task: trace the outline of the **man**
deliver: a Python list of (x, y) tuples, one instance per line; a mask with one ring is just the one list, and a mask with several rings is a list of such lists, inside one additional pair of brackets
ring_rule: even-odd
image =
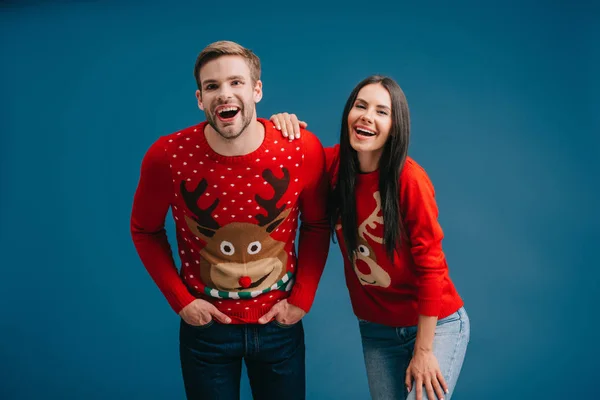
[[(132, 237), (142, 262), (174, 311), (180, 315), (180, 357), (186, 394), (189, 399), (238, 399), (239, 395), (242, 358), (245, 362), (254, 399), (305, 399), (305, 358), (304, 333), (301, 318), (310, 310), (329, 250), (329, 231), (326, 210), (327, 186), (323, 149), (317, 137), (304, 130), (300, 141), (285, 141), (271, 123), (256, 116), (256, 105), (261, 99), (260, 62), (257, 56), (237, 43), (221, 41), (209, 45), (198, 56), (194, 70), (198, 88), (196, 94), (199, 108), (205, 112), (206, 121), (160, 138), (149, 148), (142, 162), (141, 175), (135, 195), (131, 219)], [(164, 228), (165, 217), (170, 207), (174, 218), (181, 270), (178, 274)], [(297, 222), (301, 221), (297, 257), (295, 243)]]

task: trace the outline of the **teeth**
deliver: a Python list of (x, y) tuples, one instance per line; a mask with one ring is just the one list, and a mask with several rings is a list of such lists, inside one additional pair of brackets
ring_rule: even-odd
[(236, 107), (226, 107), (219, 109), (219, 111), (217, 112), (221, 113), (229, 111), (236, 111), (239, 109)]
[(375, 135), (375, 132), (371, 131), (361, 128), (355, 128), (357, 132), (364, 133), (370, 135)]

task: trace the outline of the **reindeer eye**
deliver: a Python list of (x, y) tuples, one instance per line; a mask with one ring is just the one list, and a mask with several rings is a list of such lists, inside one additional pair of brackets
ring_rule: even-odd
[(220, 245), (220, 249), (222, 253), (229, 256), (234, 254), (235, 248), (234, 250), (234, 246), (231, 243), (227, 241), (223, 241)]
[(254, 241), (248, 245), (248, 253), (252, 255), (256, 254), (260, 251), (262, 247), (260, 242), (258, 241)]
[(363, 245), (359, 245), (358, 248), (359, 253), (363, 255), (364, 256), (370, 256), (370, 252), (368, 248), (367, 247)]

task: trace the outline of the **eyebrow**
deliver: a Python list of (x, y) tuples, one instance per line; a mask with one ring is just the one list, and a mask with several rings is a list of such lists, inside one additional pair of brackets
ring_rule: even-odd
[[(242, 76), (238, 75), (233, 75), (235, 76), (230, 76), (225, 79), (225, 80), (229, 81), (230, 80), (244, 80), (246, 79)], [(217, 80), (212, 79), (208, 79), (204, 81), (203, 80), (202, 85), (204, 85), (208, 83), (217, 83)]]
[[(385, 105), (377, 105), (378, 108), (386, 109), (387, 110), (391, 110), (390, 107), (389, 107)], [(368, 102), (361, 98), (357, 98), (357, 101), (364, 102), (362, 103), (368, 104)]]

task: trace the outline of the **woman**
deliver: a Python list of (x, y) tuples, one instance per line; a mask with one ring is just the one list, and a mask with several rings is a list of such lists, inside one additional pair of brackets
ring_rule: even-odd
[[(404, 93), (395, 81), (387, 77), (371, 76), (359, 83), (351, 93), (344, 108), (339, 145), (326, 149), (332, 190), (330, 195), (332, 228), (335, 232), (344, 258), (346, 281), (355, 314), (358, 318), (370, 391), (372, 399), (450, 399), (463, 363), (470, 334), (469, 318), (448, 273), (448, 268), (441, 244), (443, 233), (437, 219), (438, 213), (433, 186), (424, 170), (407, 154), (409, 141), (409, 111)], [(284, 136), (291, 139), (300, 137), (300, 127), (306, 127), (306, 123), (298, 121), (294, 115), (284, 113), (271, 116), (271, 120)]]

